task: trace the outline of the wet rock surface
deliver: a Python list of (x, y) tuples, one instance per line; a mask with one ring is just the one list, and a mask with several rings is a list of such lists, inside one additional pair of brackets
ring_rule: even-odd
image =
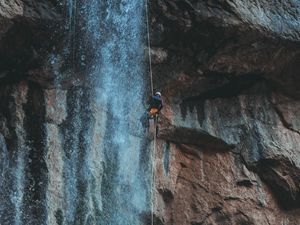
[[(136, 18), (130, 15), (114, 24), (104, 15), (95, 14), (102, 10), (113, 11), (118, 18), (124, 18), (124, 10), (134, 6), (142, 12), (139, 1), (127, 2), (122, 10), (116, 10), (120, 3), (113, 4), (109, 1), (96, 1), (89, 5), (82, 1), (17, 1), (0, 1), (0, 170), (0, 197), (1, 201), (0, 212), (0, 224), (7, 225), (17, 224), (36, 225), (46, 225), (139, 224), (143, 214), (149, 214), (149, 163), (149, 141), (144, 141), (140, 123), (128, 123), (129, 119), (135, 122), (139, 114), (144, 112), (142, 105), (134, 101), (138, 106), (134, 108), (134, 112), (114, 98), (112, 102), (106, 102), (107, 93), (118, 91), (122, 98), (142, 100), (141, 95), (136, 95), (137, 91), (127, 92), (128, 88), (142, 90), (142, 64), (137, 62), (136, 58), (130, 56), (140, 52), (140, 62), (144, 59), (142, 41), (128, 47), (130, 41), (137, 37), (136, 32), (140, 32), (141, 26), (135, 22), (139, 15), (135, 9)], [(103, 53), (100, 60), (99, 52), (106, 48), (106, 52), (113, 52), (116, 42), (111, 42), (110, 37), (119, 38), (123, 40), (117, 48), (115, 55), (121, 56), (118, 60), (118, 70), (110, 71), (116, 63), (110, 55)], [(114, 78), (126, 70), (126, 76), (132, 68), (141, 78), (139, 79), (132, 73), (132, 79), (120, 76), (118, 82), (114, 81), (114, 86), (107, 87), (107, 79)], [(101, 28), (111, 35), (98, 39), (98, 26), (101, 20)], [(126, 21), (126, 26), (135, 29), (121, 29)], [(130, 128), (134, 132), (126, 133)], [(107, 78), (100, 77), (103, 73)], [(131, 82), (136, 79), (136, 84)], [(123, 140), (118, 139), (123, 135)]]

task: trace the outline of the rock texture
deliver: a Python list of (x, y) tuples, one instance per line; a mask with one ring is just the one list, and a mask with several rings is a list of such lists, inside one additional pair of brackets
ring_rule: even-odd
[(299, 210), (286, 211), (282, 211), (272, 194), (272, 192), (257, 175), (247, 169), (234, 153), (227, 153), (213, 152), (212, 151), (193, 147), (194, 154), (189, 153), (184, 147), (168, 143), (159, 142), (161, 151), (158, 152), (157, 182), (158, 198), (156, 199), (158, 212), (162, 215), (163, 224), (235, 224), (299, 224)]
[[(155, 176), (153, 201), (155, 224), (176, 225), (243, 225), (247, 224), (300, 225), (300, 75), (300, 35), (299, 2), (291, 0), (282, 1), (226, 0), (152, 0), (150, 4), (150, 17), (151, 51), (155, 89), (162, 91), (165, 105), (158, 121), (156, 146), (154, 154)], [(91, 83), (77, 67), (92, 63), (71, 51), (66, 53), (61, 51), (67, 43), (74, 46), (80, 41), (61, 31), (65, 22), (75, 30), (80, 28), (84, 22), (73, 24), (65, 18), (61, 1), (0, 0), (0, 223), (4, 225), (19, 224), (34, 225), (38, 224), (53, 225), (71, 224), (90, 225), (110, 221), (109, 215), (113, 215), (115, 209), (104, 206), (114, 206), (117, 199), (109, 199), (106, 194), (112, 189), (118, 155), (111, 153), (111, 146), (124, 144), (124, 140), (110, 141), (109, 131), (113, 132), (113, 124), (120, 121), (109, 113), (109, 105), (98, 105), (90, 99), (104, 90), (91, 90)], [(136, 166), (142, 171), (137, 175), (141, 186), (151, 184), (151, 171), (149, 154), (153, 147), (153, 141), (147, 140), (139, 146), (143, 135), (136, 128), (140, 126), (138, 118), (130, 118), (128, 137), (135, 148), (140, 148), (140, 155), (128, 155), (128, 159), (139, 159), (123, 170), (125, 181)], [(143, 215), (147, 224), (151, 222), (151, 212), (145, 211)], [(81, 60), (78, 65), (69, 61), (72, 54)], [(128, 199), (124, 198), (119, 207), (129, 211), (125, 204)], [(117, 189), (126, 193), (128, 185)], [(106, 148), (105, 155), (99, 148)], [(146, 198), (150, 204), (150, 197), (145, 193)]]
[[(41, 67), (42, 65), (46, 68), (49, 51), (55, 47), (56, 42), (53, 38), (57, 36), (54, 28), (60, 26), (62, 17), (54, 7), (57, 2), (44, 0), (45, 1), (17, 0), (1, 0), (0, 4), (0, 77), (1, 83), (14, 82), (26, 77), (30, 76), (30, 71)], [(48, 79), (44, 75), (43, 80)]]
[[(157, 179), (157, 212), (163, 224), (299, 224), (299, 219), (296, 215), (299, 210), (299, 153), (300, 136), (298, 127), (299, 109), (299, 90), (300, 84), (298, 72), (299, 68), (299, 37), (298, 2), (292, 1), (279, 2), (259, 1), (162, 1), (153, 2), (151, 9), (152, 56), (154, 64), (155, 87), (164, 93), (166, 102), (158, 128), (158, 138), (162, 139), (157, 152), (158, 158)], [(223, 143), (223, 148), (230, 147), (224, 152), (206, 144), (207, 139), (203, 138), (203, 133), (219, 139), (210, 143)]]
[[(270, 3), (266, 1), (215, 1), (166, 1), (162, 0), (153, 3), (153, 12), (154, 16), (152, 20), (152, 44), (156, 47), (154, 52), (162, 52), (170, 57), (165, 57), (163, 66), (159, 66), (160, 70), (167, 71), (162, 69), (173, 61), (174, 67), (169, 72), (169, 76), (181, 75), (182, 79), (186, 79), (184, 72), (189, 74), (188, 81), (202, 83), (201, 87), (197, 91), (191, 88), (195, 93), (187, 93), (182, 97), (186, 98), (190, 95), (198, 95), (210, 88), (209, 83), (201, 81), (201, 77), (210, 74), (210, 81), (222, 86), (227, 83), (231, 76), (239, 81), (239, 76), (244, 76), (248, 79), (255, 79), (258, 75), (268, 80), (280, 89), (299, 97), (297, 85), (298, 77), (294, 72), (299, 64), (299, 25), (297, 8), (299, 3), (294, 1), (288, 1), (284, 3), (277, 1)], [(162, 88), (165, 83), (158, 82)], [(248, 86), (252, 82), (248, 80)]]

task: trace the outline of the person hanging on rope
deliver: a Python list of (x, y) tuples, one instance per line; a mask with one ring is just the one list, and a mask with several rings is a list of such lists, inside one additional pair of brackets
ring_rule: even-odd
[(147, 109), (149, 118), (155, 118), (156, 115), (160, 112), (163, 107), (163, 103), (162, 99), (161, 94), (160, 92), (156, 92), (155, 95), (151, 96), (150, 97), (147, 103), (149, 104), (148, 111)]
[(148, 130), (150, 126), (150, 121), (152, 121), (152, 119), (156, 119), (158, 114), (161, 110), (163, 107), (163, 103), (162, 99), (161, 94), (160, 92), (157, 92), (153, 95), (149, 96), (149, 97), (145, 103), (147, 104), (147, 108), (146, 113), (141, 116), (140, 121), (142, 125), (145, 130), (144, 131)]

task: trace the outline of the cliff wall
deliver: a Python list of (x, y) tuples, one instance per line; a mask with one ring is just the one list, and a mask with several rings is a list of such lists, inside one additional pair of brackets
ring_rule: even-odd
[[(242, 225), (249, 224), (300, 225), (300, 148), (300, 78), (299, 74), (300, 60), (300, 15), (298, 1), (205, 0), (158, 0), (150, 2), (150, 19), (151, 55), (153, 64), (154, 88), (163, 92), (165, 106), (159, 118), (155, 158), (155, 189), (154, 193), (155, 224), (186, 225), (230, 224)], [(105, 213), (112, 214), (112, 209), (103, 209), (103, 204), (112, 204), (105, 193), (112, 187), (107, 171), (112, 175), (117, 166), (111, 161), (117, 159), (99, 149), (113, 129), (108, 121), (119, 121), (110, 114), (107, 105), (99, 107), (93, 100), (95, 93), (91, 83), (77, 65), (68, 71), (70, 60), (64, 60), (62, 50), (70, 39), (64, 37), (64, 10), (59, 1), (0, 0), (0, 151), (1, 197), (0, 216), (1, 224), (49, 224), (53, 225), (70, 224), (96, 224), (100, 221), (109, 221)], [(130, 118), (129, 135), (131, 145), (140, 153), (138, 165), (140, 185), (150, 185), (150, 154), (154, 144), (147, 140), (141, 144), (142, 135), (135, 126), (140, 123), (140, 119)], [(112, 142), (106, 142), (108, 149), (114, 149)], [(143, 213), (149, 223), (149, 211)], [(136, 154), (132, 151), (130, 157), (135, 160)], [(149, 195), (145, 193), (146, 198), (150, 202)]]

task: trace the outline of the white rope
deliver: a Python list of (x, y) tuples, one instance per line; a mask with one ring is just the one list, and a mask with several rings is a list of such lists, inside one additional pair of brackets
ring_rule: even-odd
[[(154, 122), (154, 130), (153, 151), (152, 150), (151, 157), (152, 166), (151, 171), (151, 191), (150, 189), (151, 195), (151, 224), (154, 225), (154, 214), (156, 201), (155, 192), (156, 186), (155, 188), (156, 180), (155, 176), (156, 170), (155, 172), (156, 166), (156, 119), (155, 117)], [(152, 65), (151, 56), (151, 49), (150, 36), (149, 19), (148, 0), (145, 0), (146, 15), (147, 27), (148, 50), (149, 64), (150, 79), (151, 91), (152, 95), (154, 94), (153, 79)]]
[(152, 95), (154, 94), (153, 79), (152, 65), (151, 52), (150, 34), (149, 21), (149, 15), (148, 4), (148, 0), (145, 0), (146, 16), (147, 28), (147, 32), (148, 48), (149, 65), (150, 78), (151, 86), (151, 91)]
[(156, 139), (156, 129), (157, 123), (156, 125), (156, 120), (155, 118), (154, 125), (154, 138), (153, 145), (152, 162), (152, 183), (153, 181), (152, 187), (152, 191), (153, 195), (152, 204), (153, 208), (152, 209), (152, 225), (154, 225), (154, 216), (156, 204), (156, 192), (155, 194), (156, 186), (156, 175), (155, 177), (156, 171), (156, 144), (157, 146)]

